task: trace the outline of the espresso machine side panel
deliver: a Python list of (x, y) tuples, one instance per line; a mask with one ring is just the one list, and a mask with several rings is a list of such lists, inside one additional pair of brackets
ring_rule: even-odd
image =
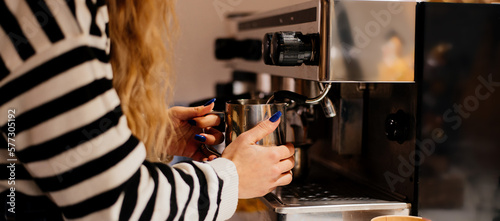
[[(311, 150), (311, 158), (324, 164), (341, 173), (370, 187), (375, 191), (385, 194), (385, 199), (393, 199), (415, 204), (415, 168), (411, 161), (406, 160), (407, 156), (415, 154), (415, 131), (416, 99), (417, 95), (416, 84), (412, 83), (381, 83), (375, 84), (353, 83), (335, 84), (334, 93), (331, 97), (335, 102), (338, 108), (336, 116), (329, 127), (331, 135), (326, 143)], [(391, 123), (397, 123), (398, 127), (391, 127)], [(396, 135), (389, 138), (387, 134)]]
[(418, 152), (417, 165), (420, 165), (419, 188), (419, 215), (434, 220), (498, 220), (500, 216), (500, 159), (500, 114), (500, 5), (490, 4), (459, 4), (437, 3), (420, 3), (418, 6), (422, 27), (419, 37), (422, 50), (417, 55), (416, 78), (419, 92), (418, 127), (416, 145)]

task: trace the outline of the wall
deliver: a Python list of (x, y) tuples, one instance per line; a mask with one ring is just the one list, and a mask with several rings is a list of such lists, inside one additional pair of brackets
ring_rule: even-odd
[(211, 98), (215, 96), (215, 84), (218, 82), (227, 82), (231, 80), (231, 70), (225, 67), (223, 62), (217, 61), (214, 56), (214, 42), (216, 38), (227, 36), (225, 25), (223, 18), (225, 13), (248, 12), (265, 11), (307, 1), (305, 0), (195, 0), (190, 1), (177, 1), (177, 15), (181, 32), (177, 41), (175, 52), (175, 69), (177, 76), (175, 87), (174, 101), (176, 105), (185, 105), (194, 101), (207, 98)]

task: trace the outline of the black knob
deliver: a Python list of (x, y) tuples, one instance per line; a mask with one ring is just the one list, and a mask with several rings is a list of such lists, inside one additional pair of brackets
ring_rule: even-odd
[[(271, 59), (273, 64), (279, 66), (299, 66), (303, 64), (312, 65), (317, 65), (319, 48), (318, 40), (320, 35), (314, 34), (303, 35), (301, 32), (292, 32), (288, 31), (286, 32), (277, 32), (273, 34), (270, 46), (270, 51), (269, 55)], [(268, 54), (264, 54), (265, 59), (267, 55)], [(266, 47), (264, 45), (264, 50)]]
[(389, 140), (396, 141), (400, 144), (409, 139), (410, 135), (411, 117), (403, 111), (399, 109), (396, 113), (390, 114), (387, 117), (385, 121), (385, 129), (386, 135)]
[(232, 38), (222, 38), (216, 39), (215, 46), (215, 55), (217, 59), (224, 60), (236, 58), (242, 58), (248, 60), (259, 60), (262, 55), (262, 42), (259, 40), (255, 40), (249, 39), (240, 41)]
[(266, 33), (264, 37), (262, 43), (263, 41), (263, 59), (265, 64), (269, 65), (273, 65), (273, 62), (271, 56), (271, 43), (273, 35), (273, 33)]

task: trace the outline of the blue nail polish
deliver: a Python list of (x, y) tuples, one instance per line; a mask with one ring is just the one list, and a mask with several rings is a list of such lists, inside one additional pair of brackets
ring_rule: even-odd
[(201, 142), (205, 142), (206, 141), (206, 137), (202, 136), (203, 135), (196, 134), (194, 137), (194, 139)]
[(277, 112), (270, 117), (269, 120), (274, 123), (275, 122), (280, 118), (282, 114), (281, 111), (279, 111)]
[(197, 122), (196, 124), (196, 121), (191, 119), (191, 120), (186, 121), (191, 125), (194, 126), (196, 126)]
[(213, 103), (216, 99), (217, 98), (214, 98), (210, 100), (203, 105), (206, 106), (207, 106)]

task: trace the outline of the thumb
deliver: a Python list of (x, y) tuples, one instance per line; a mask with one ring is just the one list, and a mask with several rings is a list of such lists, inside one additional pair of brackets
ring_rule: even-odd
[(178, 119), (183, 120), (188, 120), (197, 117), (203, 116), (209, 113), (213, 109), (214, 105), (213, 103), (210, 104), (206, 106), (188, 107), (182, 107), (178, 106), (170, 108), (170, 110), (173, 116)]
[(255, 143), (274, 131), (278, 126), (280, 122), (280, 118), (282, 114), (280, 111), (279, 111), (274, 114), (267, 120), (265, 120), (261, 122), (253, 128), (249, 130), (246, 132), (250, 142)]

